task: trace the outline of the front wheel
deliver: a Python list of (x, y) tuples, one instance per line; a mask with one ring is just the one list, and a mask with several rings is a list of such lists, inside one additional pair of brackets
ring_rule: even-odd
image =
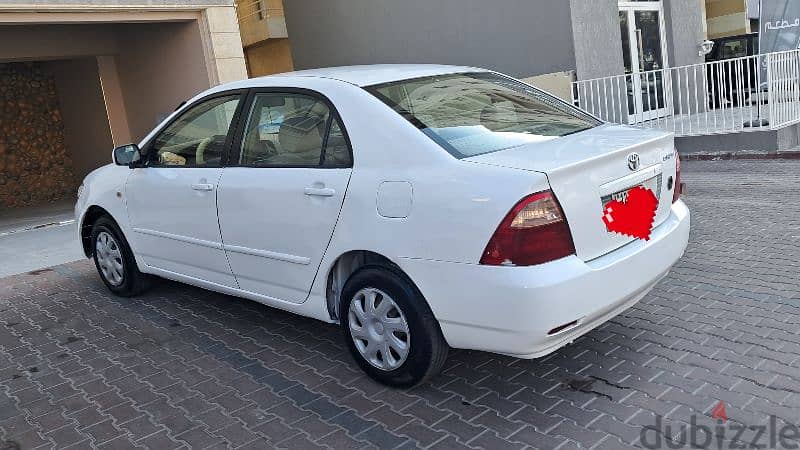
[(137, 265), (132, 252), (123, 234), (115, 222), (108, 217), (101, 217), (93, 224), (91, 238), (94, 262), (101, 278), (104, 283), (114, 294), (125, 297), (134, 296), (144, 291), (149, 285), (150, 280), (148, 276), (140, 272)]
[(381, 383), (395, 387), (407, 388), (422, 383), (437, 374), (445, 362), (449, 348), (442, 335), (439, 325), (424, 298), (410, 281), (396, 269), (379, 266), (367, 266), (354, 273), (346, 283), (342, 292), (340, 321), (346, 344), (359, 365), (370, 377)]

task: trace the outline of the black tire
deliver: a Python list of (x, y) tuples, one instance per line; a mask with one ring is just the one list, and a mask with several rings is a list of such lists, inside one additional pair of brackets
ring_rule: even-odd
[[(340, 308), (340, 322), (345, 342), (354, 358), (363, 371), (376, 381), (389, 386), (401, 388), (409, 388), (422, 383), (439, 373), (447, 357), (449, 348), (441, 332), (439, 325), (425, 299), (413, 283), (400, 271), (392, 267), (376, 266), (366, 266), (353, 273), (345, 284), (342, 294)], [(350, 305), (363, 289), (376, 289), (388, 295), (397, 306), (406, 320), (409, 332), (407, 337), (409, 341), (408, 354), (404, 362), (392, 370), (378, 368), (368, 361), (357, 348), (350, 327)]]
[[(151, 278), (147, 275), (140, 272), (128, 243), (118, 225), (109, 216), (102, 216), (96, 220), (92, 226), (91, 241), (91, 251), (94, 262), (101, 279), (111, 292), (122, 297), (133, 297), (145, 291), (150, 286)], [(122, 279), (116, 282), (109, 280), (104, 272), (98, 257), (98, 238), (105, 233), (112, 238), (121, 255), (122, 270), (121, 271)]]

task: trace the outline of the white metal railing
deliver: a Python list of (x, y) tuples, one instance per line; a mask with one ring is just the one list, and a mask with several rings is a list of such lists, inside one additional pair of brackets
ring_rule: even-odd
[(768, 89), (769, 95), (770, 124), (773, 129), (781, 128), (800, 122), (800, 50), (786, 51), (767, 54)]
[(602, 78), (573, 82), (573, 101), (579, 107), (608, 122), (634, 124), (638, 126), (668, 130), (680, 136), (705, 135), (776, 129), (800, 122), (800, 50), (774, 53)]

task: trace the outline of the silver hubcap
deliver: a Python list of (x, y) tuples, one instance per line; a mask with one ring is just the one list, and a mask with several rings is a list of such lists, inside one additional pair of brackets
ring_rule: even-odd
[(348, 322), (352, 337), (356, 347), (363, 358), (376, 368), (388, 371), (396, 369), (404, 363), (409, 353), (410, 345), (410, 337), (408, 324), (404, 315), (398, 306), (386, 293), (374, 288), (365, 288), (357, 292), (350, 304), (348, 315)]
[(121, 285), (123, 281), (124, 267), (120, 247), (114, 238), (108, 233), (104, 231), (99, 233), (96, 241), (95, 252), (98, 264), (105, 279), (111, 284), (115, 286)]

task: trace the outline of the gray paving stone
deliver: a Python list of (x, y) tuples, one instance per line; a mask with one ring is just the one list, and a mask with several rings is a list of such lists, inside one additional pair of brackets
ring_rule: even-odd
[(457, 415), (453, 414), (433, 425), (433, 428), (444, 431), (456, 437), (461, 442), (466, 443), (474, 438), (485, 430), (484, 427), (471, 424), (461, 419)]
[(416, 420), (406, 424), (397, 430), (397, 433), (409, 437), (421, 446), (428, 446), (441, 439), (447, 436), (446, 432), (435, 430), (423, 424), (422, 422)]
[(486, 449), (521, 449), (526, 446), (517, 442), (511, 442), (507, 440), (501, 439), (494, 433), (488, 430), (487, 430), (470, 442), (470, 446)]
[(382, 449), (387, 448), (395, 448), (400, 446), (406, 442), (407, 438), (399, 436), (387, 430), (382, 425), (377, 425), (356, 435), (356, 437), (369, 442), (378, 448)]
[(685, 256), (662, 282), (637, 305), (550, 357), (529, 361), (472, 351), (453, 351), (441, 377), (409, 391), (392, 391), (364, 377), (340, 342), (340, 329), (250, 302), (162, 280), (144, 295), (130, 300), (114, 297), (101, 285), (90, 261), (80, 261), (37, 272), (0, 279), (0, 438), (33, 447), (172, 448), (188, 447), (295, 448), (331, 447), (468, 448), (624, 448), (637, 445), (638, 433), (661, 417), (664, 424), (711, 423), (710, 409), (722, 399), (732, 423), (767, 423), (771, 414), (781, 423), (799, 424), (800, 386), (800, 261), (800, 161), (687, 161), (683, 175), (690, 188), (685, 200), (692, 210), (691, 242)]
[(355, 449), (371, 447), (371, 444), (364, 441), (358, 440), (351, 437), (343, 430), (338, 430), (318, 440), (318, 443), (329, 446), (334, 449)]
[(509, 437), (510, 441), (522, 442), (535, 448), (544, 449), (554, 449), (563, 443), (566, 439), (560, 436), (553, 436), (536, 431), (532, 426), (526, 426)]
[(278, 418), (274, 418), (274, 419), (254, 428), (254, 431), (262, 435), (272, 442), (277, 443), (289, 438), (299, 433), (297, 429), (287, 426)]

